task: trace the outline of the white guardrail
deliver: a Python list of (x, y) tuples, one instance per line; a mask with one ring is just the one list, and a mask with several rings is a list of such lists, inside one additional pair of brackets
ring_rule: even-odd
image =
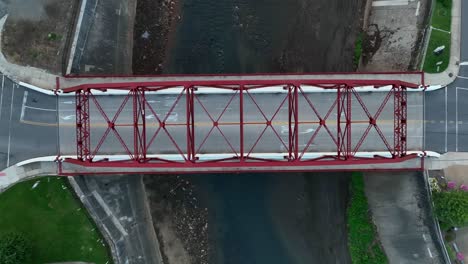
[[(288, 153), (253, 153), (248, 156), (251, 157), (276, 160), (284, 160), (284, 156), (288, 156)], [(200, 161), (205, 161), (223, 159), (233, 157), (233, 153), (223, 153), (219, 154), (201, 154), (197, 155)], [(22, 166), (36, 162), (52, 162), (56, 161), (57, 156), (46, 156), (26, 160), (18, 163), (14, 166)], [(174, 161), (182, 161), (184, 160), (182, 156), (178, 154), (153, 154), (151, 155), (147, 155), (148, 158), (159, 158)], [(105, 158), (111, 161), (128, 160), (129, 156), (127, 155), (96, 155), (94, 159), (96, 162)], [(356, 152), (355, 157), (370, 158), (376, 156), (391, 157), (391, 155), (387, 152)], [(420, 157), (430, 157), (439, 158), (440, 154), (436, 152), (430, 151), (425, 152), (421, 151), (408, 151), (407, 154), (416, 154)], [(311, 159), (325, 156), (336, 155), (336, 152), (319, 152), (315, 153), (305, 153), (303, 157), (305, 159)], [(76, 156), (68, 155), (64, 155), (59, 158), (76, 158)]]
[[(212, 88), (205, 86), (197, 86), (197, 90), (194, 94), (231, 94), (237, 92), (235, 91), (226, 89)], [(277, 93), (287, 93), (288, 91), (284, 90), (282, 86), (276, 85), (278, 86), (273, 86), (249, 90), (249, 93), (255, 93), (259, 94), (262, 93), (266, 94)], [(392, 86), (389, 85), (378, 88), (374, 88), (373, 86), (369, 86), (355, 87), (360, 92), (387, 92), (391, 90)], [(334, 89), (324, 89), (319, 87), (307, 85), (300, 86), (305, 93), (313, 93), (336, 92)], [(54, 91), (43, 89), (33, 85), (23, 82), (18, 82), (19, 85), (38, 92), (48, 95), (55, 95)], [(146, 92), (146, 94), (158, 94), (163, 95), (180, 94), (184, 88), (182, 87), (173, 87), (175, 88), (161, 90), (156, 92)], [(105, 92), (96, 90), (92, 92), (95, 95), (127, 95), (129, 91), (112, 89), (109, 89)], [(431, 85), (424, 90), (429, 91), (435, 91), (444, 87), (440, 85)], [(74, 93), (64, 93), (59, 90), (58, 92), (60, 96), (74, 96)], [(409, 92), (419, 92), (425, 89), (422, 87), (415, 89), (408, 89)]]

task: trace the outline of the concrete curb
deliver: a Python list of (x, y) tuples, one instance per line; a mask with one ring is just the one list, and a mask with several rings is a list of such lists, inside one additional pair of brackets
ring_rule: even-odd
[[(288, 93), (288, 91), (284, 90), (282, 86), (272, 86), (270, 87), (250, 90), (249, 93), (254, 94), (261, 94)], [(224, 89), (215, 89), (207, 87), (200, 87), (194, 94), (233, 94), (238, 91)], [(19, 85), (40, 93), (53, 96), (56, 95), (54, 91), (40, 88), (31, 84), (19, 81)], [(319, 88), (320, 87), (306, 86), (302, 86), (303, 91), (306, 93), (336, 93), (336, 90)], [(106, 93), (98, 90), (93, 91), (93, 95), (128, 95), (128, 91), (123, 90), (109, 89)], [(182, 87), (180, 88), (175, 88), (168, 90), (163, 90), (156, 92), (146, 92), (146, 94), (171, 95), (178, 95), (182, 93), (183, 89)], [(391, 90), (391, 86), (384, 87), (377, 89), (370, 86), (365, 87), (359, 87), (357, 88), (359, 92), (388, 92)], [(410, 89), (406, 90), (410, 92), (433, 91), (443, 88), (441, 85), (432, 85), (425, 88)], [(64, 93), (61, 89), (57, 92), (59, 96), (75, 96), (75, 93)]]

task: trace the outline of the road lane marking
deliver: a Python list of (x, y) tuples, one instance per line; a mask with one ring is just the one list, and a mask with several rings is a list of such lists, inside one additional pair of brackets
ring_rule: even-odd
[(4, 76), (2, 73), (2, 83), (1, 87), (0, 100), (0, 117), (1, 119), (2, 107), (3, 103), (3, 99), (4, 83)]
[(9, 167), (10, 159), (11, 140), (11, 133), (12, 115), (13, 105), (14, 97), (15, 85), (13, 82), (12, 89), (12, 93), (10, 109), (9, 126), (8, 140), (7, 155), (7, 168)]
[(22, 121), (24, 117), (25, 108), (28, 94), (28, 93), (27, 89), (24, 93), (23, 98), (21, 110), (20, 121)]
[(55, 112), (56, 110), (54, 109), (42, 108), (29, 106), (25, 106), (25, 108), (26, 108), (42, 111), (48, 111)]
[(429, 248), (428, 246), (427, 249), (427, 250), (429, 254), (430, 258), (433, 258), (433, 256), (430, 249)]
[(447, 100), (448, 96), (447, 91), (447, 85), (445, 88), (445, 152), (447, 152), (448, 138), (448, 126), (447, 122), (448, 116), (448, 107)]
[(382, 1), (373, 1), (372, 4), (373, 7), (393, 6), (402, 6), (410, 4), (408, 0), (384, 0)]
[(463, 66), (468, 66), (468, 61), (464, 61), (466, 62), (462, 62), (458, 65)]
[(456, 88), (456, 114), (455, 112), (456, 116), (456, 138), (455, 136), (456, 150), (454, 151), (458, 152), (458, 90), (459, 90), (457, 86)]
[(416, 18), (419, 14), (420, 6), (420, 0), (419, 2), (418, 0), (417, 5), (415, 13)]
[(76, 117), (74, 116), (76, 115), (69, 115), (65, 116), (60, 116), (61, 119), (66, 120), (70, 120)]

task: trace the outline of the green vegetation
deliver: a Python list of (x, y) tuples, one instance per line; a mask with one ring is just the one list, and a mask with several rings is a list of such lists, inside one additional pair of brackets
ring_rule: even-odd
[(433, 195), (435, 213), (439, 220), (440, 221), (447, 224), (451, 226), (455, 226), (459, 227), (463, 226), (468, 225), (468, 192), (464, 191), (456, 190), (451, 191), (435, 192)]
[(47, 37), (49, 41), (51, 41), (60, 40), (61, 38), (61, 36), (55, 33), (51, 32), (52, 33), (49, 33)]
[(362, 54), (362, 39), (363, 33), (361, 32), (358, 36), (356, 40), (355, 45), (353, 61), (354, 65), (357, 67), (359, 66), (359, 62)]
[[(450, 49), (451, 37), (450, 33), (451, 27), (451, 12), (452, 0), (436, 0), (435, 5), (431, 20), (431, 25), (432, 29), (430, 34), (430, 38), (426, 53), (423, 69), (425, 72), (432, 73), (440, 72), (444, 71), (447, 67), (449, 62), (450, 54)], [(433, 50), (440, 46), (445, 46), (444, 51), (439, 55), (434, 55)], [(436, 65), (436, 64), (442, 60), (442, 65)], [(439, 71), (437, 71), (438, 66), (439, 66)]]
[(445, 246), (450, 259), (450, 260), (454, 261), (452, 260), (455, 260), (456, 256), (456, 254), (454, 250), (451, 246), (446, 243), (445, 242)]
[(29, 261), (31, 254), (31, 248), (30, 241), (22, 234), (13, 232), (3, 235), (0, 239), (0, 263), (5, 264), (21, 264)]
[(0, 195), (0, 238), (12, 232), (24, 234), (31, 243), (31, 256), (28, 260), (20, 263), (28, 264), (70, 261), (81, 261), (99, 263), (112, 262), (102, 238), (82, 207), (70, 191), (65, 178), (57, 177), (46, 177), (41, 179), (23, 182), (17, 184)]
[(351, 197), (347, 212), (348, 238), (348, 246), (351, 255), (352, 263), (357, 264), (364, 264), (366, 263), (379, 264), (388, 262), (386, 256), (383, 251), (377, 238), (375, 227), (371, 221), (367, 200), (364, 190), (364, 181), (361, 173), (353, 173), (350, 187), (351, 193)]

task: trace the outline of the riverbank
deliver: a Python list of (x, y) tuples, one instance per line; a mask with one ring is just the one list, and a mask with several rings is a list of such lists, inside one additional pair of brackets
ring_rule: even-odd
[(235, 0), (214, 1), (210, 0), (192, 1), (194, 0), (174, 1), (169, 0), (153, 1), (142, 0), (138, 2), (134, 39), (133, 69), (135, 74), (151, 74), (236, 73), (353, 71), (353, 63), (354, 47), (357, 35), (361, 32), (364, 0), (353, 2), (338, 0), (327, 1), (323, 0), (312, 3), (303, 0), (273, 1), (266, 6), (259, 1)]

